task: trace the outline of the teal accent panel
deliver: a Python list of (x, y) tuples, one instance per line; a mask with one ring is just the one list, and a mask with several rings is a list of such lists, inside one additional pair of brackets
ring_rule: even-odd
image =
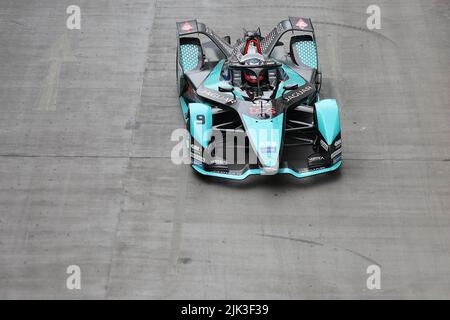
[(339, 108), (337, 104), (336, 100), (330, 99), (325, 99), (327, 100), (322, 100), (316, 103), (315, 106), (317, 116), (318, 126), (320, 132), (328, 144), (331, 145), (338, 134), (341, 130), (340, 125), (340, 121)]
[(221, 73), (225, 60), (220, 60), (217, 64), (213, 69), (205, 80), (204, 79), (203, 86), (206, 88), (214, 90), (218, 90), (219, 85), (221, 84), (221, 80), (220, 79)]
[(180, 62), (184, 72), (187, 72), (198, 68), (199, 64), (199, 58), (200, 50), (199, 46), (192, 44), (185, 44), (180, 46)]
[(270, 119), (256, 119), (244, 114), (243, 117), (249, 139), (257, 155), (263, 166), (269, 167), (273, 167), (278, 165), (282, 134), (283, 124), (283, 113), (274, 118)]
[(295, 43), (294, 47), (296, 51), (297, 51), (302, 63), (311, 68), (316, 69), (317, 69), (317, 65), (318, 63), (316, 45), (313, 41), (300, 41), (296, 43)]
[[(257, 175), (262, 174), (262, 169), (250, 169), (246, 171), (240, 175), (227, 174), (207, 171), (200, 167), (196, 165), (191, 165), (195, 170), (201, 174), (214, 177), (230, 179), (235, 180), (242, 180), (246, 178), (251, 175)], [(331, 167), (322, 169), (303, 172), (299, 173), (291, 169), (287, 168), (283, 168), (279, 170), (279, 174), (290, 174), (298, 178), (304, 178), (316, 175), (322, 174), (336, 170), (342, 165), (342, 161), (339, 161)]]
[(212, 133), (212, 112), (211, 107), (205, 104), (201, 103), (189, 103), (190, 123), (190, 133), (193, 138), (205, 148), (207, 147), (211, 139)]
[[(281, 81), (278, 88), (275, 98), (277, 98), (281, 97), (284, 91), (283, 86), (286, 85), (298, 84), (299, 87), (304, 85), (306, 84), (306, 80), (286, 65), (282, 65), (282, 68), (289, 78), (285, 81)], [(288, 92), (290, 91), (285, 91)]]
[(188, 107), (186, 102), (184, 98), (182, 97), (180, 97), (180, 102), (183, 114), (183, 116), (186, 123), (187, 119)]

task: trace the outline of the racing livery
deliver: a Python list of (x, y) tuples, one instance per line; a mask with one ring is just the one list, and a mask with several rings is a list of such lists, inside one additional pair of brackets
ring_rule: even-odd
[(339, 108), (336, 100), (319, 98), (322, 77), (319, 69), (315, 33), (310, 18), (291, 17), (279, 23), (270, 33), (263, 37), (259, 28), (255, 31), (244, 31), (244, 36), (232, 44), (229, 36), (221, 37), (203, 23), (192, 20), (177, 23), (177, 84), (180, 102), (189, 137), (187, 142), (191, 158), (192, 167), (201, 174), (232, 179), (242, 179), (254, 174), (289, 174), (300, 178), (332, 171), (341, 167), (341, 134)]

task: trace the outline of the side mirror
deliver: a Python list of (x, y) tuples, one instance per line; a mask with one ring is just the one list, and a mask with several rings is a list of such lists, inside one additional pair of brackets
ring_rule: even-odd
[(222, 92), (230, 92), (230, 93), (234, 91), (234, 87), (229, 85), (220, 85), (218, 88), (219, 91)]
[(227, 43), (231, 45), (231, 37), (230, 36), (226, 36), (222, 38), (227, 42)]
[(236, 96), (234, 91), (234, 87), (230, 85), (224, 84), (221, 85), (220, 84), (218, 88), (219, 92), (225, 92), (232, 93), (234, 100), (236, 100)]
[(293, 90), (298, 89), (298, 84), (290, 84), (292, 85), (287, 85), (283, 86), (283, 88), (285, 91), (288, 90)]

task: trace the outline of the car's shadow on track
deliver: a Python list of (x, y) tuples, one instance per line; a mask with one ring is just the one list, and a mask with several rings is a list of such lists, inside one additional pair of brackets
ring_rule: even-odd
[(285, 187), (310, 188), (317, 187), (326, 184), (331, 184), (339, 181), (342, 177), (342, 168), (335, 171), (315, 176), (308, 177), (300, 179), (288, 174), (280, 174), (272, 176), (257, 175), (253, 175), (243, 180), (233, 180), (202, 175), (196, 172), (192, 172), (194, 179), (204, 184), (219, 186), (226, 188), (239, 189), (245, 190), (259, 188), (259, 187), (266, 188), (274, 188), (279, 189)]

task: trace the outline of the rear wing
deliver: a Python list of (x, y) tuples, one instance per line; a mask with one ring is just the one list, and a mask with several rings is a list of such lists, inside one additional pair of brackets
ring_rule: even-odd
[(272, 52), (279, 40), (286, 32), (291, 31), (299, 31), (304, 32), (311, 33), (314, 39), (314, 29), (311, 21), (309, 18), (295, 17), (288, 17), (290, 19), (281, 21), (269, 34), (268, 33), (261, 42), (261, 47), (264, 53), (269, 56)]
[(204, 24), (199, 22), (196, 20), (187, 20), (189, 21), (177, 22), (177, 38), (179, 43), (179, 37), (193, 34), (200, 33), (205, 35), (210, 38), (210, 39), (227, 58), (233, 56), (233, 47), (224, 40), (211, 29)]
[[(234, 57), (239, 58), (241, 54), (239, 45), (232, 46), (203, 23), (201, 23), (196, 20), (186, 20), (188, 21), (177, 22), (177, 34), (178, 46), (180, 37), (198, 33), (206, 35), (218, 48), (227, 58)], [(263, 53), (269, 57), (282, 35), (289, 31), (299, 31), (309, 33), (315, 38), (314, 33), (314, 29), (311, 20), (308, 18), (294, 17), (289, 17), (289, 19), (281, 21), (273, 30), (262, 39), (261, 46)]]

